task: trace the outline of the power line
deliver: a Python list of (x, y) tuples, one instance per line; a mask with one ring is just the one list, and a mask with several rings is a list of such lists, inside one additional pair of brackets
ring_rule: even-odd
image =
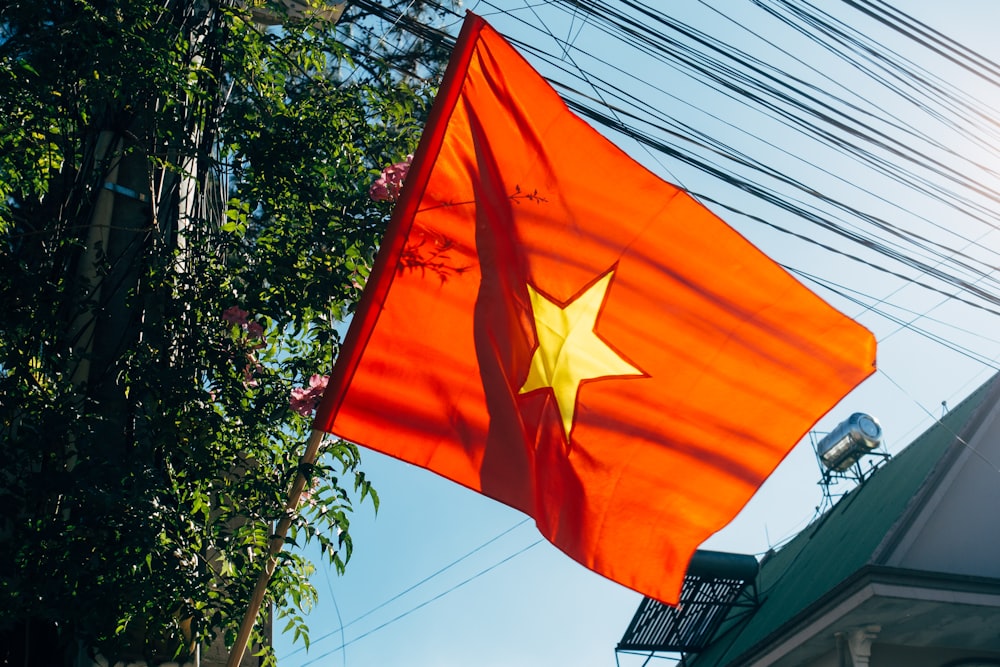
[(438, 600), (486, 574), (496, 568), (533, 548), (545, 540), (539, 539), (534, 542), (513, 553), (506, 557), (425, 601), (418, 604), (395, 617), (348, 641), (344, 642), (339, 646), (320, 655), (311, 660), (301, 663), (300, 667), (311, 665), (336, 652), (342, 650), (348, 646), (381, 630), (401, 619)]
[[(338, 633), (342, 634), (343, 630), (355, 624), (447, 571), (500, 539), (530, 521), (530, 518), (525, 518), (517, 523), (476, 547), (462, 556), (456, 559), (412, 585), (403, 590), (347, 623), (342, 625), (336, 630), (317, 637), (311, 644), (317, 643)], [(285, 657), (290, 657), (305, 650), (304, 646), (289, 652)]]
[[(601, 26), (606, 34), (617, 35), (625, 45), (657, 56), (659, 62), (678, 64), (682, 70), (736, 99), (771, 112), (798, 131), (804, 131), (852, 156), (869, 161), (869, 166), (913, 188), (920, 188), (953, 206), (963, 205), (962, 213), (984, 224), (996, 226), (993, 209), (946, 191), (935, 182), (904, 168), (845, 138), (853, 136), (902, 159), (931, 169), (933, 175), (971, 189), (977, 194), (997, 200), (997, 192), (956, 174), (929, 154), (920, 152), (912, 145), (926, 138), (926, 133), (917, 133), (898, 121), (890, 129), (903, 132), (907, 141), (901, 141), (870, 125), (857, 126), (855, 119), (866, 110), (842, 98), (825, 95), (854, 114), (849, 116), (815, 95), (803, 97), (803, 90), (821, 90), (795, 77), (781, 78), (781, 70), (677, 20), (671, 19), (639, 2), (621, 0), (623, 6), (649, 20), (645, 24), (607, 3), (600, 7), (574, 0), (561, 0), (554, 4), (567, 8), (574, 20), (586, 21), (588, 26)], [(713, 168), (684, 149), (671, 147), (622, 118), (624, 113), (642, 122), (640, 114), (654, 113), (651, 105), (641, 100), (624, 100), (619, 89), (574, 63), (575, 72), (561, 68), (566, 76), (578, 79), (596, 91), (596, 107), (572, 98), (568, 100), (575, 109), (590, 120), (637, 140), (639, 144), (687, 163), (720, 180), (768, 201), (787, 200), (787, 194), (759, 181), (736, 176), (732, 168)], [(978, 260), (853, 207), (844, 211), (863, 225), (872, 225), (895, 236), (899, 241), (912, 244), (975, 278), (987, 275)], [(768, 179), (775, 179), (820, 199), (822, 205), (846, 208), (841, 199), (824, 196), (810, 184), (795, 182), (761, 163), (744, 158), (733, 164), (735, 168), (755, 170)], [(560, 46), (555, 53), (521, 41), (521, 47), (552, 62), (565, 59), (575, 44), (559, 41), (530, 4), (535, 29)], [(926, 273), (928, 264), (915, 259), (913, 253), (892, 250), (869, 233), (848, 235), (851, 240)], [(906, 74), (917, 83), (929, 79), (914, 65), (869, 44), (863, 53), (876, 55), (879, 63), (891, 63), (900, 79)], [(844, 32), (826, 15), (785, 6), (787, 11), (802, 21), (844, 41)], [(887, 89), (897, 90), (887, 78), (851, 59), (851, 51), (835, 51), (838, 56), (849, 61)], [(700, 136), (702, 147), (711, 139), (690, 127), (667, 133), (691, 145), (691, 138)], [(972, 284), (940, 268), (932, 275), (965, 290)], [(605, 96), (613, 93), (633, 108), (633, 112), (610, 106)], [(715, 152), (731, 159), (740, 152), (716, 141)], [(563, 81), (553, 81), (572, 97), (587, 97)], [(931, 142), (930, 147), (957, 155), (945, 142)], [(924, 222), (951, 234), (951, 229), (924, 217)], [(886, 119), (888, 114), (868, 111), (868, 117)], [(510, 18), (513, 12), (485, 2)], [(825, 124), (832, 124), (829, 131), (816, 132)], [(940, 86), (930, 89), (941, 100)], [(793, 214), (801, 213), (801, 209), (785, 206)], [(827, 229), (839, 230), (840, 224), (826, 225)], [(964, 107), (951, 104), (951, 113)], [(783, 22), (793, 24), (792, 18), (785, 16)], [(669, 45), (674, 51), (666, 52), (662, 46)], [(879, 197), (869, 188), (866, 194)], [(815, 225), (818, 219), (805, 216)], [(804, 118), (821, 121), (805, 123)], [(982, 248), (993, 255), (993, 248)], [(664, 29), (677, 33), (671, 37)], [(776, 8), (767, 9), (778, 16)], [(835, 44), (823, 44), (832, 50)]]

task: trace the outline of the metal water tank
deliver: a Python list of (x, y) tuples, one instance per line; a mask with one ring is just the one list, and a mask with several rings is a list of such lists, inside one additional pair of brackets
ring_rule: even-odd
[(854, 413), (818, 442), (816, 448), (817, 454), (824, 465), (829, 469), (840, 472), (845, 471), (863, 456), (878, 447), (881, 442), (882, 430), (878, 420), (866, 413)]

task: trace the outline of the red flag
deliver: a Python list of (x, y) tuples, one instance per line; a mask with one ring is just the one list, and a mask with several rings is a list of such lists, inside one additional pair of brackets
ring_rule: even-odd
[(548, 540), (587, 567), (656, 599), (676, 603), (688, 560), (700, 543), (733, 518), (789, 450), (830, 407), (874, 370), (875, 341), (868, 331), (831, 308), (687, 194), (638, 165), (571, 112), (537, 72), (482, 19), (468, 15), (370, 279), (316, 418), (315, 427), (431, 470), (528, 513)]

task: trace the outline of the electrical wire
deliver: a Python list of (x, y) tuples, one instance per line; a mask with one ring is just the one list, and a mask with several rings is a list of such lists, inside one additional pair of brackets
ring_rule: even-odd
[[(683, 135), (689, 147), (687, 151), (660, 142), (651, 135), (637, 130), (635, 125), (628, 125), (622, 119), (622, 108), (616, 108), (613, 115), (599, 111), (600, 100), (594, 107), (570, 99), (571, 107), (594, 122), (613, 129), (674, 158), (684, 161), (707, 173), (744, 191), (749, 191), (769, 203), (779, 202), (789, 213), (803, 217), (813, 224), (819, 224), (889, 258), (914, 268), (921, 273), (958, 287), (958, 292), (936, 289), (940, 294), (955, 294), (955, 298), (964, 299), (956, 294), (966, 292), (995, 304), (997, 297), (995, 289), (983, 289), (975, 286), (984, 280), (996, 282), (996, 278), (990, 275), (990, 265), (963, 252), (902, 228), (853, 207), (847, 207), (848, 217), (886, 231), (898, 239), (889, 245), (871, 235), (844, 231), (844, 224), (824, 216), (818, 216), (815, 212), (804, 215), (802, 207), (790, 206), (787, 194), (772, 187), (763, 187), (760, 180), (754, 181), (736, 177), (730, 172), (709, 165), (693, 157), (690, 148), (691, 138), (697, 134), (687, 129), (683, 133), (657, 128), (677, 136)], [(936, 171), (932, 174), (939, 178), (950, 178), (958, 184), (973, 188), (976, 192), (995, 198), (996, 195), (972, 182), (947, 174), (945, 165), (929, 157), (924, 153), (916, 152), (897, 140), (890, 141), (880, 132), (865, 139), (901, 158), (932, 165)], [(940, 192), (937, 197), (953, 206), (961, 206), (963, 215), (978, 216), (980, 222), (996, 227), (995, 216), (988, 208), (944, 191), (933, 182), (911, 171), (906, 173), (908, 180), (902, 181), (911, 187)], [(872, 164), (886, 174), (893, 175), (899, 171), (898, 166), (871, 152), (840, 140), (843, 148), (862, 158), (870, 159)], [(818, 191), (812, 186), (794, 181), (775, 172), (768, 173), (759, 166), (744, 162), (738, 163), (741, 168), (755, 167), (769, 178), (776, 179), (814, 197)], [(934, 258), (934, 262), (923, 261), (912, 251), (892, 249), (892, 244), (901, 243), (916, 244), (927, 259)], [(845, 208), (839, 199), (821, 196), (819, 204)], [(739, 153), (735, 150), (716, 147), (712, 149), (718, 154), (725, 154), (731, 159)], [(575, 16), (586, 12), (579, 2), (569, 3)], [(689, 62), (702, 63), (702, 69), (718, 70), (720, 65), (704, 66), (704, 59), (689, 59)], [(959, 268), (967, 278), (941, 268), (942, 264)], [(758, 101), (744, 91), (735, 90), (734, 97)], [(833, 127), (848, 135), (853, 132), (842, 123)], [(580, 94), (573, 87), (559, 84), (564, 92)], [(978, 249), (995, 255), (993, 248), (972, 244)], [(699, 36), (703, 43), (708, 43), (700, 34), (688, 29), (683, 34)], [(586, 80), (591, 87), (598, 78), (588, 73)], [(829, 132), (818, 137), (836, 144)], [(552, 57), (559, 57), (569, 49), (568, 44)], [(735, 59), (749, 60), (745, 53), (736, 53)], [(952, 233), (946, 226), (938, 224), (937, 228)], [(898, 271), (894, 271), (903, 281), (907, 280)], [(867, 190), (869, 196), (879, 196), (871, 190)], [(604, 85), (607, 90), (615, 92), (612, 86)], [(637, 7), (637, 3), (625, 3), (631, 7)], [(867, 261), (868, 266), (875, 266), (875, 262)], [(588, 16), (588, 25), (595, 23)], [(938, 142), (935, 146), (939, 148), (943, 145)], [(553, 35), (551, 29), (545, 34)], [(775, 93), (773, 85), (769, 91)], [(713, 41), (713, 48), (719, 48)], [(965, 242), (969, 239), (960, 236)]]
[(978, 449), (973, 446), (958, 434), (953, 431), (948, 425), (944, 424), (941, 418), (937, 417), (918, 400), (883, 370), (879, 369), (879, 373), (901, 392), (915, 405), (923, 411), (932, 419), (934, 424), (946, 429), (951, 436), (965, 448), (969, 451), (994, 472), (1000, 474), (1000, 467)]
[[(338, 633), (343, 634), (343, 630), (357, 623), (423, 585), (446, 572), (530, 521), (530, 518), (525, 518), (474, 548), (468, 552), (415, 583), (345, 624), (342, 623), (338, 630), (324, 634), (314, 639), (311, 643), (313, 645)], [(287, 654), (285, 659), (306, 650), (306, 647), (300, 647)]]
[(381, 630), (455, 591), (533, 548), (546, 540), (539, 539), (487, 567), (436, 595), (412, 607), (406, 611), (375, 627), (310, 660), (301, 663), (300, 667), (305, 667), (333, 654)]

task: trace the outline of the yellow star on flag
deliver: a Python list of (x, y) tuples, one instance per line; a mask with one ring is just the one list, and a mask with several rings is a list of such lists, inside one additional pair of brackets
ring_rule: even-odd
[(537, 344), (530, 363), (528, 376), (518, 393), (522, 394), (544, 388), (552, 388), (555, 397), (567, 441), (573, 424), (579, 385), (583, 380), (630, 376), (641, 376), (645, 374), (626, 361), (595, 333), (596, 320), (614, 272), (608, 272), (563, 308), (538, 292), (529, 283), (528, 288), (535, 325)]

